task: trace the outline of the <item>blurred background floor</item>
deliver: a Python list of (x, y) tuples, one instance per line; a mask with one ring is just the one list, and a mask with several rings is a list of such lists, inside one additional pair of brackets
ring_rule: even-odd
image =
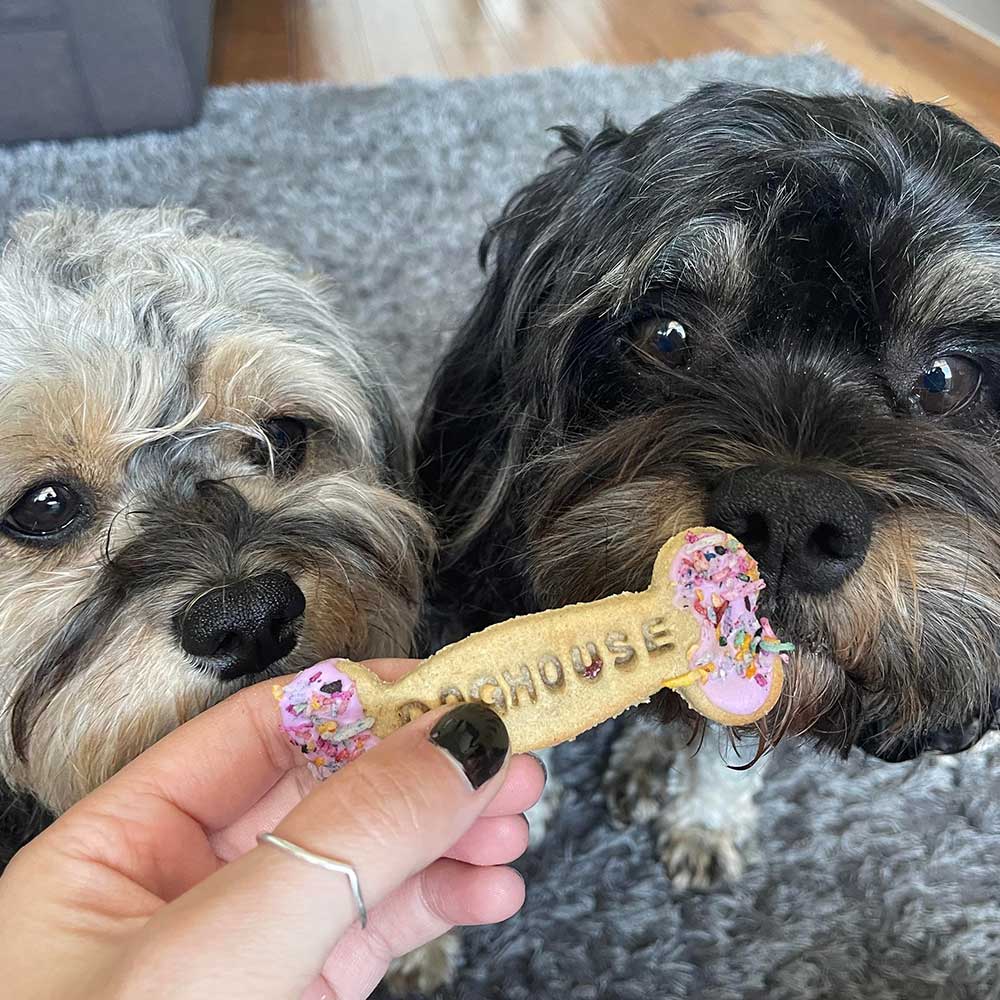
[(831, 55), (858, 68), (869, 81), (903, 91), (921, 100), (942, 101), (996, 139), (1000, 139), (1000, 44), (961, 25), (920, 0), (217, 0), (212, 75), (214, 84), (285, 80), (372, 84), (403, 75), (456, 77), (486, 75), (583, 62), (636, 63), (685, 57), (725, 48), (770, 55), (822, 44)]

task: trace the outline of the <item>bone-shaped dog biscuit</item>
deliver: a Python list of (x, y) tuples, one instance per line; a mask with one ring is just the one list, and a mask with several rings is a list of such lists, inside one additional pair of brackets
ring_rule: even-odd
[(793, 646), (778, 641), (766, 618), (756, 618), (757, 595), (764, 586), (754, 560), (733, 536), (712, 528), (692, 528), (673, 537), (659, 550), (648, 589), (506, 620), (441, 649), (400, 680), (389, 684), (358, 663), (330, 660), (300, 673), (288, 686), (274, 686), (286, 732), (320, 774), (331, 772), (395, 729), (438, 705), (477, 700), (490, 706), (504, 718), (514, 753), (538, 749), (561, 743), (649, 698), (663, 687), (675, 688), (698, 713), (728, 726), (745, 725), (759, 719), (774, 706), (782, 687), (782, 665)]

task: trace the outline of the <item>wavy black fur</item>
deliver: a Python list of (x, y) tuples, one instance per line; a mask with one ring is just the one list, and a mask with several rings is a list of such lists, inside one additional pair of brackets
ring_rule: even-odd
[[(887, 757), (902, 756), (991, 713), (992, 692), (1000, 681), (1000, 475), (997, 455), (1000, 382), (1000, 150), (969, 125), (942, 108), (901, 98), (813, 97), (721, 84), (708, 86), (629, 132), (609, 123), (593, 138), (564, 127), (552, 168), (516, 194), (481, 243), (487, 285), (435, 378), (420, 421), (419, 458), (425, 499), (436, 512), (446, 536), (438, 597), (466, 609), (468, 625), (643, 584), (665, 527), (700, 520), (721, 480), (737, 468), (761, 465), (823, 470), (849, 482), (863, 494), (881, 536), (881, 552), (838, 591), (821, 600), (771, 587), (770, 611), (802, 649), (779, 726), (804, 731), (841, 750), (858, 741)], [(959, 353), (982, 368), (982, 387), (974, 402), (952, 415), (934, 418), (919, 411), (912, 385), (933, 358)], [(644, 318), (681, 319), (692, 337), (692, 361), (685, 370), (663, 370), (636, 349), (635, 332)]]

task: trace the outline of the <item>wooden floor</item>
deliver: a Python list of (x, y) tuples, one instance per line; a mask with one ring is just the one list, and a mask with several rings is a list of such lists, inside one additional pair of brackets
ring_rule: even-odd
[(904, 91), (919, 99), (942, 101), (1000, 140), (1000, 46), (947, 18), (919, 0), (217, 0), (212, 77), (219, 84), (266, 80), (330, 81), (368, 85), (402, 75), (460, 77), (582, 62), (638, 63), (663, 58), (678, 58), (728, 47), (761, 55), (823, 45), (831, 55), (859, 68), (870, 81)]

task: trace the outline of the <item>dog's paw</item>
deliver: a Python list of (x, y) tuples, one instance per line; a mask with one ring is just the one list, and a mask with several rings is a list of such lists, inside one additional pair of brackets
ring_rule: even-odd
[(459, 964), (461, 953), (461, 938), (457, 932), (452, 931), (432, 941), (420, 948), (393, 961), (390, 965), (384, 980), (391, 995), (399, 998), (415, 994), (427, 996), (434, 994), (438, 989), (451, 983)]
[(682, 890), (706, 891), (739, 878), (744, 869), (744, 856), (734, 837), (726, 831), (699, 826), (665, 826), (658, 836), (658, 852), (665, 869), (675, 888)]
[(664, 739), (663, 730), (640, 719), (635, 719), (617, 740), (612, 749), (608, 767), (603, 779), (603, 790), (613, 824), (620, 828), (639, 823), (649, 822), (662, 813), (667, 796), (667, 776), (674, 758), (674, 751)]

